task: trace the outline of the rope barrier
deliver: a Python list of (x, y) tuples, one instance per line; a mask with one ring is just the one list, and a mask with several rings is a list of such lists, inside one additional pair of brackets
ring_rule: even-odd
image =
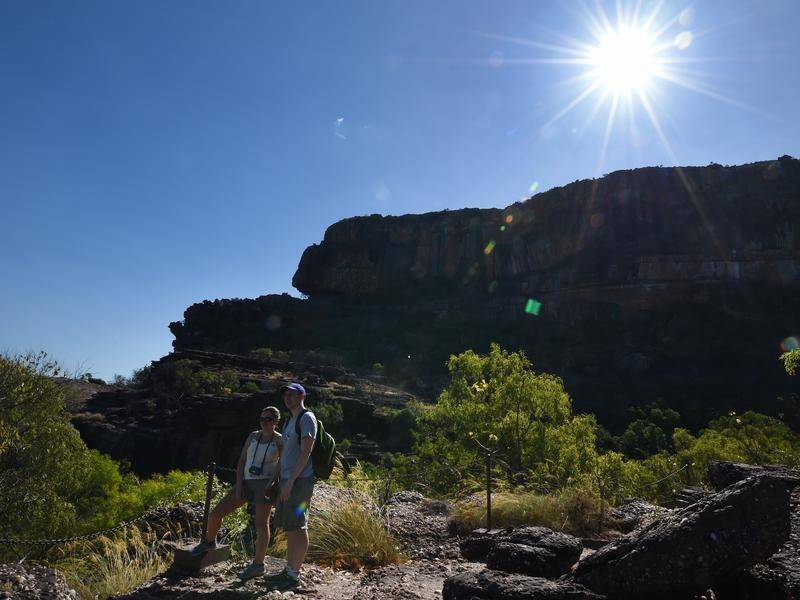
[(662, 478), (654, 482), (643, 484), (642, 487), (649, 487), (654, 486), (664, 481), (673, 477), (677, 474), (687, 469), (690, 466), (687, 464), (683, 466)]
[[(145, 519), (152, 514), (167, 507), (179, 497), (188, 491), (205, 473), (198, 473), (183, 487), (156, 506), (135, 517), (108, 528), (93, 532), (74, 536), (49, 539), (0, 538), (0, 545), (42, 545), (49, 546), (78, 541), (88, 540), (119, 531)], [(386, 477), (367, 477), (351, 478), (346, 475), (339, 480), (342, 483), (353, 483), (368, 482), (377, 484), (403, 480), (408, 477), (420, 475), (417, 469), (413, 471), (390, 471)], [(673, 477), (688, 468), (688, 463), (654, 482), (642, 485), (643, 488), (657, 485)], [(440, 469), (433, 471), (426, 469), (425, 473), (430, 477), (433, 473), (446, 471), (452, 474), (461, 475), (461, 471), (450, 465), (442, 465)], [(237, 472), (236, 468), (222, 467), (217, 466), (211, 471)], [(424, 485), (424, 481), (418, 480), (414, 482), (418, 485)]]

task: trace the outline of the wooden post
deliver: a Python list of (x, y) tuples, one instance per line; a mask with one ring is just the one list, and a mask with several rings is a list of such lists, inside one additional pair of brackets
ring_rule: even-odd
[(208, 465), (207, 472), (206, 490), (205, 497), (203, 520), (203, 528), (201, 541), (205, 541), (208, 530), (208, 520), (210, 512), (210, 507), (214, 474), (215, 474), (216, 466), (213, 461)]
[(487, 452), (487, 502), (486, 525), (486, 530), (492, 530), (492, 518), (491, 493), (492, 479), (491, 481), (492, 458), (492, 452)]

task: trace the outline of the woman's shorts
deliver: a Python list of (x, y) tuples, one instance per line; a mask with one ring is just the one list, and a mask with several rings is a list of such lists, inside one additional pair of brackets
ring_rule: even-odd
[[(274, 524), (276, 528), (279, 528), (286, 532), (289, 532), (307, 529), (307, 516), (313, 492), (315, 479), (313, 475), (312, 476), (296, 479), (293, 485), (289, 499), (285, 502), (279, 499), (276, 507)], [(282, 480), (280, 485), (285, 485), (286, 482)]]
[(267, 490), (272, 479), (262, 478), (264, 479), (244, 479), (243, 484), (243, 500), (252, 504), (263, 505), (269, 503), (265, 495), (266, 490)]

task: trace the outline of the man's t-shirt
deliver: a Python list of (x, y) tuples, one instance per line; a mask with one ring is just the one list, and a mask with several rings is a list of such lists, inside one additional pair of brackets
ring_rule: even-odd
[[(291, 417), (283, 431), (283, 446), (280, 460), (281, 474), (281, 480), (288, 480), (291, 476), (299, 459), (301, 452), (300, 444), (298, 440), (296, 429), (296, 417)], [(317, 430), (317, 420), (313, 413), (309, 412), (302, 413), (300, 421), (300, 439), (308, 437), (315, 439)], [(312, 459), (309, 457), (308, 461), (298, 477), (308, 477), (313, 475)]]

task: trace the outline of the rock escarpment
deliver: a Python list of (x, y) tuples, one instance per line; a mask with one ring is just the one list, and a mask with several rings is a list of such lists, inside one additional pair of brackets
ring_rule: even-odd
[(734, 167), (648, 168), (613, 173), (601, 179), (575, 182), (502, 209), (472, 209), (396, 217), (371, 216), (348, 219), (330, 226), (322, 242), (305, 250), (292, 283), (309, 299), (278, 296), (201, 303), (188, 308), (183, 321), (171, 324), (176, 348), (241, 351), (262, 346), (281, 348), (337, 348), (356, 365), (386, 364), (387, 372), (415, 383), (418, 376), (440, 375), (447, 355), (469, 348), (484, 351), (490, 341), (525, 350), (538, 368), (562, 375), (580, 410), (594, 411), (607, 421), (627, 421), (627, 406), (662, 399), (697, 424), (730, 407), (763, 409), (780, 394), (792, 390), (776, 358), (782, 339), (800, 332), (800, 311), (796, 311), (800, 279), (800, 161), (786, 158)]

